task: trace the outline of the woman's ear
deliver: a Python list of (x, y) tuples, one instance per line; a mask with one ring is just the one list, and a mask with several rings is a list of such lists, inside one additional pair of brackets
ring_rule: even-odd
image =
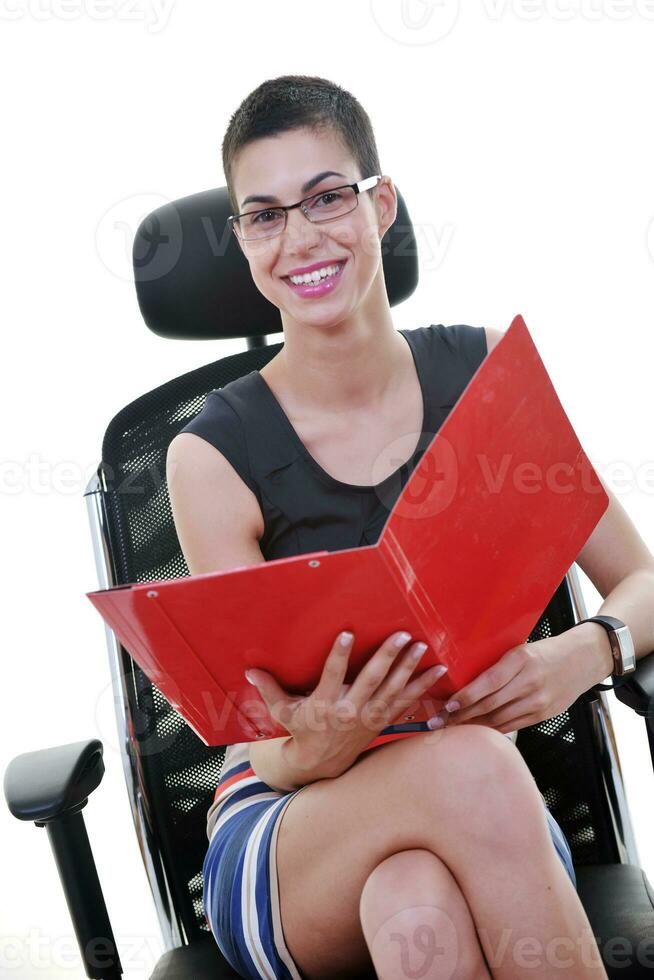
[(397, 196), (391, 177), (383, 176), (374, 190), (375, 204), (377, 210), (379, 223), (380, 239), (384, 236), (389, 227), (391, 227), (395, 220), (397, 215)]

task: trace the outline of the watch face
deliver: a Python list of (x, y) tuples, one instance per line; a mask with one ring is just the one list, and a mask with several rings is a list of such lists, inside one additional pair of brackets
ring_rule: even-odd
[(615, 630), (614, 634), (616, 638), (619, 649), (619, 655), (620, 663), (616, 663), (616, 672), (620, 671), (623, 674), (635, 670), (636, 666), (636, 662), (635, 651), (631, 634), (629, 627), (625, 625)]

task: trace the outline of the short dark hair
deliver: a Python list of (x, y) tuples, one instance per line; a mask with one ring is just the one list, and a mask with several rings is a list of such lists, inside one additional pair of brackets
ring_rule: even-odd
[(247, 96), (231, 116), (222, 145), (223, 166), (233, 214), (239, 211), (233, 184), (233, 166), (235, 157), (239, 150), (256, 139), (306, 127), (315, 131), (334, 130), (350, 151), (360, 170), (359, 179), (382, 173), (374, 133), (369, 116), (354, 96), (335, 83), (321, 77), (301, 75), (284, 75), (263, 82)]

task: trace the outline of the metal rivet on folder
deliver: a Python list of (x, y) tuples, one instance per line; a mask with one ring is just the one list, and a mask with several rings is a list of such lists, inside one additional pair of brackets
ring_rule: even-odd
[(403, 717), (405, 717), (405, 720), (409, 721), (413, 720), (415, 716), (413, 715), (407, 715)]
[(154, 590), (149, 590), (147, 593), (147, 597), (155, 598), (158, 597), (158, 592)]
[(313, 559), (315, 560), (310, 560), (308, 564), (309, 564), (310, 567), (317, 567), (320, 565), (320, 561)]
[(257, 732), (257, 738), (265, 737), (265, 733), (263, 732)]

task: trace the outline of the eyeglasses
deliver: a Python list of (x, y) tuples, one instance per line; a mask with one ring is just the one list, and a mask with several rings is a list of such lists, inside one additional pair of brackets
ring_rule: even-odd
[(229, 216), (227, 222), (241, 241), (254, 241), (273, 237), (282, 233), (286, 227), (288, 210), (299, 207), (307, 220), (316, 223), (331, 221), (354, 210), (358, 204), (358, 194), (373, 188), (381, 178), (381, 175), (375, 175), (357, 182), (328, 189), (292, 205), (269, 208)]

